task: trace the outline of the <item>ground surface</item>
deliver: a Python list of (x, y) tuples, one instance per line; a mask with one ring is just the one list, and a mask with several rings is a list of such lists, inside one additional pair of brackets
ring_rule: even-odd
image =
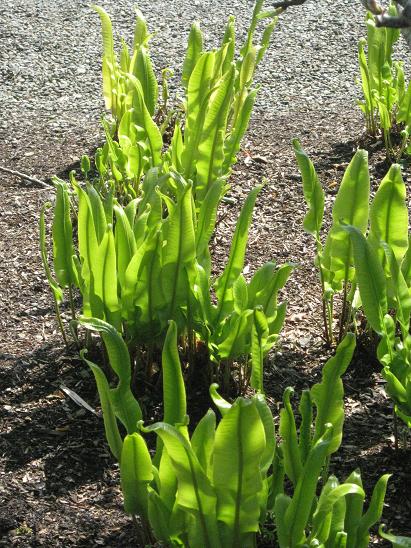
[[(92, 405), (97, 406), (93, 382), (84, 366), (65, 350), (57, 332), (53, 309), (38, 254), (38, 214), (41, 203), (53, 197), (50, 193), (0, 173), (0, 425), (0, 546), (131, 546), (134, 542), (132, 527), (122, 511), (117, 468), (108, 452), (103, 435), (101, 419), (76, 406), (59, 388), (61, 383), (76, 391)], [(251, 270), (268, 260), (297, 262), (299, 266), (287, 286), (288, 314), (280, 351), (267, 367), (266, 384), (271, 403), (279, 402), (285, 386), (307, 387), (317, 380), (327, 355), (320, 336), (320, 301), (314, 268), (312, 240), (302, 232), (303, 200), (298, 175), (290, 146), (291, 137), (299, 137), (314, 158), (330, 201), (363, 132), (361, 116), (355, 106), (356, 44), (363, 31), (363, 14), (354, 0), (341, 0), (331, 12), (332, 0), (309, 0), (304, 7), (289, 11), (280, 21), (269, 52), (258, 74), (263, 87), (232, 181), (232, 192), (240, 205), (248, 189), (265, 177), (269, 180), (258, 201), (247, 258)], [(101, 138), (100, 30), (98, 20), (85, 1), (74, 0), (2, 1), (0, 8), (0, 107), (0, 164), (46, 179), (74, 167), (83, 153), (93, 151)], [(410, 448), (394, 452), (390, 401), (386, 398), (378, 369), (362, 346), (345, 377), (347, 419), (342, 447), (331, 467), (342, 479), (357, 466), (361, 467), (367, 490), (383, 472), (392, 472), (383, 520), (399, 534), (411, 534)], [(151, 45), (156, 68), (174, 66), (178, 77), (190, 21), (200, 19), (209, 45), (215, 45), (228, 14), (236, 15), (240, 39), (244, 37), (252, 6), (252, 1), (173, 0), (169, 2), (141, 0), (138, 5), (146, 15), (151, 29), (159, 30)], [(112, 14), (115, 28), (129, 39), (133, 25), (133, 1), (102, 1), (102, 5)], [(221, 222), (213, 244), (217, 267), (225, 257), (238, 206), (233, 206)], [(370, 163), (374, 189), (383, 171), (378, 145), (371, 154)]]

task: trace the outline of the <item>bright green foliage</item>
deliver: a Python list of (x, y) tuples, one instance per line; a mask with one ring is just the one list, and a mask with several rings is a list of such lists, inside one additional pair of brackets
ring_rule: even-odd
[(411, 538), (409, 537), (397, 536), (389, 532), (388, 533), (384, 532), (384, 525), (380, 525), (379, 530), (379, 535), (383, 538), (391, 542), (393, 548), (411, 548)]
[[(70, 216), (67, 210), (53, 224), (61, 229), (52, 231), (63, 243), (53, 247), (65, 258), (64, 250), (71, 255), (70, 265), (77, 265), (74, 281), (81, 293), (84, 315), (106, 321), (122, 334), (133, 356), (138, 348), (157, 349), (164, 341), (169, 319), (176, 322), (179, 335), (183, 336), (191, 356), (195, 356), (195, 341), (199, 339), (208, 349), (211, 360), (218, 364), (251, 356), (251, 383), (254, 388), (263, 391), (263, 360), (277, 340), (285, 318), (285, 303), (277, 303), (278, 293), (284, 286), (292, 270), (291, 264), (277, 268), (274, 263), (268, 263), (259, 269), (247, 284), (242, 274), (249, 229), (255, 202), (261, 186), (251, 191), (239, 216), (227, 264), (221, 275), (212, 283), (209, 244), (215, 226), (217, 205), (222, 191), (222, 184), (211, 187), (198, 213), (194, 206), (192, 184), (173, 171), (160, 177), (158, 168), (152, 168), (143, 180), (140, 200), (135, 199), (124, 207), (109, 195), (103, 199), (91, 184), (81, 187), (72, 175), (72, 192), (64, 182), (59, 182), (58, 203), (67, 204), (77, 196), (77, 257), (74, 250)], [(55, 260), (62, 266), (59, 271), (61, 281), (70, 280), (67, 263)], [(245, 390), (250, 374), (246, 365), (239, 390)], [(217, 301), (211, 301), (214, 288)], [(56, 206), (56, 213), (62, 213)]]
[[(162, 105), (158, 103), (158, 86), (148, 49), (150, 37), (144, 16), (137, 9), (133, 46), (131, 51), (123, 40), (119, 56), (114, 52), (112, 22), (104, 9), (94, 6), (101, 19), (103, 43), (103, 94), (113, 119), (103, 119), (106, 142), (96, 153), (95, 164), (99, 176), (93, 177), (89, 159), (84, 156), (81, 165), (86, 185), (79, 183), (71, 173), (71, 186), (56, 180), (57, 194), (53, 224), (53, 257), (57, 281), (61, 288), (68, 287), (72, 304), (72, 288), (78, 287), (82, 297), (82, 311), (85, 316), (98, 318), (111, 324), (122, 334), (133, 356), (142, 348), (149, 361), (164, 339), (169, 319), (175, 321), (192, 367), (195, 358), (197, 339), (204, 343), (213, 362), (226, 364), (225, 371), (229, 372), (233, 359), (245, 362), (239, 378), (240, 391), (245, 389), (251, 380), (252, 386), (263, 392), (263, 359), (276, 342), (285, 317), (285, 303), (277, 304), (277, 295), (285, 284), (292, 268), (287, 265), (278, 269), (272, 262), (257, 271), (249, 284), (241, 275), (254, 204), (261, 187), (254, 189), (247, 198), (238, 221), (227, 265), (220, 277), (213, 282), (209, 245), (215, 226), (218, 207), (228, 188), (227, 181), (249, 122), (257, 90), (253, 83), (256, 67), (263, 57), (276, 23), (276, 12), (263, 12), (263, 1), (257, 0), (246, 40), (236, 60), (234, 18), (229, 18), (220, 48), (212, 51), (205, 51), (200, 26), (195, 22), (190, 32), (182, 79), (185, 95), (181, 112), (167, 112), (169, 73), (163, 74)], [(78, 220), (77, 241), (73, 244), (72, 221)], [(164, 134), (174, 129), (170, 144), (164, 143)], [(260, 22), (264, 28), (261, 39), (255, 37)], [(222, 379), (226, 389), (230, 374)], [(149, 374), (152, 364), (145, 364)]]
[(409, 334), (411, 305), (411, 280), (409, 276), (409, 245), (408, 234), (409, 222), (406, 201), (406, 190), (399, 165), (393, 164), (382, 182), (371, 205), (370, 228), (367, 238), (351, 225), (344, 228), (350, 235), (353, 247), (357, 282), (364, 311), (371, 328), (382, 337), (378, 349), (378, 358), (384, 367), (382, 373), (387, 382), (386, 389), (394, 401), (396, 414), (411, 428), (411, 339)]
[[(374, 15), (367, 14), (367, 39), (362, 38), (359, 43), (358, 55), (362, 89), (364, 100), (358, 103), (365, 116), (368, 133), (375, 136), (380, 129), (383, 134), (388, 158), (398, 161), (409, 146), (409, 138), (411, 119), (411, 112), (410, 108), (411, 92), (410, 85), (406, 91), (403, 64), (392, 60), (393, 47), (400, 36), (399, 29), (376, 26)], [(401, 145), (395, 150), (392, 139), (393, 131), (401, 132), (402, 140)], [(388, 11), (392, 15), (396, 15), (397, 11), (395, 5), (391, 4)]]
[[(227, 178), (236, 159), (242, 137), (247, 129), (257, 91), (253, 84), (256, 67), (265, 54), (277, 20), (275, 12), (262, 12), (263, 2), (259, 0), (255, 6), (246, 42), (240, 50), (240, 56), (235, 60), (235, 40), (234, 17), (229, 18), (220, 49), (204, 51), (203, 37), (199, 24), (195, 22), (191, 29), (182, 74), (182, 83), (185, 93), (182, 112), (168, 112), (166, 106), (168, 97), (167, 84), (163, 81), (163, 106), (158, 105), (158, 87), (148, 48), (149, 36), (144, 16), (137, 10), (135, 37), (131, 54), (124, 41), (119, 60), (114, 52), (111, 21), (107, 13), (100, 7), (94, 7), (101, 19), (103, 42), (103, 92), (107, 108), (115, 121), (113, 127), (105, 123), (107, 141), (103, 148), (97, 151), (96, 164), (100, 179), (94, 183), (103, 193), (114, 187), (116, 195), (127, 201), (139, 196), (141, 179), (151, 167), (161, 166), (165, 173), (171, 168), (177, 170), (188, 180), (192, 179), (195, 202), (197, 209), (212, 186)], [(173, 120), (175, 124), (171, 144), (163, 152), (163, 136), (166, 129), (170, 130)], [(255, 40), (255, 32), (259, 22), (268, 19), (259, 44)]]
[(296, 157), (302, 175), (304, 195), (309, 210), (304, 220), (304, 229), (314, 236), (316, 243), (316, 263), (318, 267), (322, 291), (324, 331), (326, 341), (331, 345), (334, 340), (333, 326), (334, 306), (334, 297), (336, 293), (343, 291), (343, 304), (339, 322), (339, 330), (337, 340), (341, 341), (351, 319), (352, 303), (355, 293), (355, 272), (353, 268), (352, 248), (348, 234), (342, 228), (342, 224), (349, 224), (358, 228), (361, 233), (365, 233), (368, 225), (370, 184), (368, 169), (368, 159), (366, 151), (358, 150), (346, 170), (332, 209), (332, 224), (323, 245), (320, 230), (323, 222), (324, 206), (324, 192), (321, 187), (315, 168), (302, 148), (298, 140), (294, 140), (293, 144)]
[[(337, 349), (336, 356), (327, 362), (321, 382), (303, 395), (300, 407), (302, 418), (299, 432), (290, 404), (291, 389), (286, 389), (280, 421), (281, 444), (277, 445), (273, 417), (263, 396), (259, 394), (250, 399), (239, 398), (232, 404), (222, 399), (214, 385), (209, 392), (223, 416), (217, 426), (214, 411), (209, 410), (196, 427), (190, 439), (187, 427), (184, 384), (177, 354), (177, 332), (175, 322), (170, 322), (162, 357), (164, 408), (164, 421), (127, 433), (122, 441), (116, 422), (122, 418), (112, 400), (112, 389), (101, 390), (100, 385), (105, 376), (97, 366), (89, 362), (98, 383), (108, 442), (120, 462), (121, 483), (126, 512), (140, 515), (147, 539), (153, 534), (159, 540), (174, 545), (219, 547), (255, 546), (256, 536), (268, 511), (274, 512), (278, 544), (281, 548), (308, 545), (336, 546), (343, 537), (347, 546), (367, 547), (369, 528), (380, 519), (388, 476), (383, 476), (376, 485), (367, 512), (363, 513), (364, 493), (359, 473), (355, 472), (341, 486), (335, 476), (330, 476), (317, 499), (318, 479), (330, 455), (338, 449), (341, 440), (343, 391), (334, 389), (352, 356), (356, 340), (350, 334)], [(124, 344), (117, 332), (104, 321), (82, 318), (81, 324), (102, 332), (111, 364), (122, 382), (129, 379), (129, 366), (119, 368), (119, 360), (127, 361)], [(152, 460), (142, 435), (153, 432), (158, 436), (157, 452)], [(284, 471), (294, 486), (291, 496), (284, 495)], [(312, 425), (312, 404), (316, 407), (315, 421)], [(134, 402), (130, 407), (136, 409), (137, 401), (131, 396)], [(134, 429), (136, 416), (132, 411)], [(335, 419), (335, 428), (330, 422)]]
[[(316, 261), (319, 271), (323, 297), (323, 312), (325, 337), (330, 344), (333, 340), (333, 302), (335, 293), (343, 289), (343, 308), (339, 324), (339, 340), (346, 331), (350, 322), (356, 325), (355, 314), (358, 308), (362, 306), (370, 326), (382, 338), (378, 351), (378, 357), (383, 366), (382, 374), (387, 381), (387, 391), (394, 401), (396, 414), (411, 427), (411, 350), (410, 325), (411, 303), (411, 250), (409, 244), (409, 219), (405, 186), (399, 164), (393, 164), (379, 186), (370, 206), (369, 201), (370, 187), (366, 153), (362, 150), (357, 152), (347, 169), (335, 200), (332, 212), (332, 224), (323, 248), (320, 231), (323, 218), (324, 196), (314, 166), (302, 149), (298, 141), (294, 141), (294, 148), (303, 180), (304, 195), (309, 209), (304, 222), (304, 227), (316, 240), (317, 254)], [(388, 313), (392, 310), (396, 311), (394, 320)], [(401, 337), (396, 335), (397, 326)]]

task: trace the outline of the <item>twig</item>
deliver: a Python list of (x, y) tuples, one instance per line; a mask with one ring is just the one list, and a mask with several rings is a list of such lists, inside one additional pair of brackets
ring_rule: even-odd
[(286, 0), (282, 1), (276, 2), (271, 6), (275, 9), (282, 9), (284, 10), (292, 6), (298, 6), (303, 4), (307, 1), (305, 0)]
[(21, 179), (26, 180), (33, 183), (41, 186), (48, 189), (49, 190), (54, 190), (54, 189), (53, 185), (44, 182), (34, 177), (32, 177), (26, 174), (13, 170), (10, 169), (3, 166), (0, 166), (0, 171), (2, 171), (18, 177)]

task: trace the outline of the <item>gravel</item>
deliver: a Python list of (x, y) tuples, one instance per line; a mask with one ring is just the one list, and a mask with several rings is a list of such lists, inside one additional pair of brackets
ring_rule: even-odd
[[(34, 0), (3, 0), (0, 6), (0, 76), (2, 83), (0, 90), (1, 117), (0, 124), (0, 154), (4, 162), (22, 168), (29, 164), (41, 175), (48, 175), (78, 159), (83, 152), (93, 149), (101, 134), (99, 120), (102, 110), (100, 62), (101, 44), (99, 19), (87, 2), (76, 0)], [(256, 107), (255, 118), (270, 121), (281, 115), (322, 110), (324, 117), (353, 107), (358, 89), (352, 84), (357, 74), (356, 44), (364, 29), (363, 22), (364, 13), (359, 3), (352, 0), (340, 0), (334, 8), (334, 0), (308, 1), (304, 6), (290, 9), (282, 15), (273, 37), (272, 45), (259, 71), (257, 80), (263, 84)], [(181, 68), (190, 24), (196, 19), (200, 21), (208, 47), (216, 46), (221, 38), (227, 16), (232, 13), (236, 18), (238, 43), (244, 39), (252, 11), (253, 1), (226, 0), (222, 2), (193, 0), (152, 1), (140, 0), (139, 6), (147, 18), (149, 27), (155, 34), (151, 43), (152, 56), (158, 72), (166, 66), (174, 67), (177, 77)], [(111, 14), (116, 34), (125, 36), (130, 43), (134, 22), (133, 0), (105, 0), (99, 3)]]

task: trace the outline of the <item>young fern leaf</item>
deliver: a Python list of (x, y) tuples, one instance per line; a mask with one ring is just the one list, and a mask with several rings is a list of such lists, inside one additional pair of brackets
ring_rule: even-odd
[(187, 180), (193, 178), (198, 155), (198, 147), (203, 129), (211, 91), (210, 86), (215, 64), (215, 52), (210, 52), (201, 54), (192, 72), (188, 83), (187, 96), (187, 110), (184, 137), (184, 149), (182, 155), (182, 164), (184, 171), (184, 175)]
[(150, 150), (150, 159), (151, 167), (155, 167), (161, 164), (161, 152), (163, 144), (161, 133), (158, 127), (152, 118), (150, 113), (145, 103), (144, 94), (140, 81), (132, 74), (127, 75), (134, 88), (132, 103), (134, 109), (132, 116), (133, 122), (144, 129), (146, 135), (148, 146)]
[(239, 115), (235, 125), (224, 142), (224, 160), (222, 168), (222, 174), (225, 175), (229, 173), (232, 165), (237, 162), (236, 156), (240, 148), (241, 139), (242, 139), (248, 127), (258, 89), (254, 89), (248, 93), (242, 107), (240, 115)]
[(222, 168), (224, 160), (224, 141), (226, 130), (228, 113), (232, 95), (235, 71), (233, 65), (223, 77), (218, 87), (214, 97), (211, 101), (205, 119), (203, 132), (199, 141), (198, 148), (198, 159), (196, 164), (197, 170), (195, 187), (196, 201), (201, 204), (211, 186), (222, 176)]
[(174, 320), (179, 313), (180, 309), (187, 301), (186, 280), (188, 274), (192, 279), (189, 281), (194, 283), (195, 271), (194, 267), (195, 257), (195, 232), (193, 220), (193, 209), (192, 188), (191, 184), (184, 183), (185, 187), (178, 199), (177, 205), (169, 216), (167, 222), (167, 230), (163, 237), (166, 243), (163, 248), (161, 276), (160, 281), (164, 296), (168, 304), (167, 318)]
[(145, 46), (149, 40), (150, 36), (148, 32), (146, 20), (144, 16), (140, 10), (135, 6), (136, 20), (133, 41), (133, 51), (137, 51), (141, 46)]
[(228, 262), (222, 274), (217, 280), (215, 284), (215, 289), (218, 301), (215, 319), (215, 324), (218, 325), (222, 318), (232, 309), (233, 303), (233, 285), (243, 268), (249, 228), (251, 223), (253, 210), (257, 196), (263, 185), (259, 185), (249, 193), (241, 211), (236, 227), (231, 246)]
[(341, 378), (351, 361), (354, 351), (356, 342), (354, 334), (348, 333), (340, 344), (338, 345), (335, 356), (329, 359), (323, 369), (321, 382), (315, 385), (311, 389), (311, 398), (317, 410), (313, 442), (317, 441), (323, 434), (328, 423), (333, 424), (333, 435), (328, 446), (329, 454), (333, 453), (338, 450), (341, 443), (344, 417), (344, 404), (343, 399), (344, 393), (343, 384)]
[(342, 229), (341, 223), (349, 224), (356, 227), (364, 235), (368, 224), (370, 187), (368, 167), (368, 153), (363, 150), (358, 150), (346, 170), (339, 190), (335, 200), (332, 214), (333, 222), (332, 227), (328, 235), (323, 254), (323, 263), (325, 268), (332, 273), (332, 289), (340, 289), (343, 282), (346, 283), (352, 279), (353, 271), (351, 267), (352, 259), (352, 248), (349, 236)]
[(116, 62), (113, 43), (113, 35), (111, 19), (105, 10), (101, 6), (92, 5), (92, 8), (97, 12), (100, 17), (102, 28), (103, 50), (103, 66), (102, 70), (103, 76), (103, 94), (105, 102), (105, 106), (107, 110), (112, 110), (114, 106), (113, 99), (113, 79), (115, 82), (115, 75), (113, 74), (115, 70)]
[(148, 519), (148, 487), (154, 478), (152, 468), (151, 457), (146, 444), (140, 433), (127, 434), (123, 442), (120, 464), (121, 489), (124, 497), (124, 509), (126, 513), (143, 517), (147, 521)]
[(295, 489), (297, 485), (303, 469), (298, 443), (297, 431), (296, 427), (295, 420), (290, 401), (290, 397), (295, 390), (289, 386), (284, 392), (283, 398), (284, 406), (280, 413), (280, 425), (279, 430), (282, 440), (281, 448), (284, 456), (284, 466), (285, 472), (293, 484)]
[(305, 215), (303, 223), (304, 229), (315, 237), (319, 243), (320, 232), (323, 221), (324, 211), (324, 192), (319, 181), (316, 171), (312, 162), (302, 148), (300, 143), (297, 139), (293, 139), (293, 146), (299, 168), (302, 176), (304, 197), (309, 208), (309, 212)]
[(333, 435), (333, 430), (332, 425), (328, 424), (322, 437), (314, 444), (300, 473), (299, 479), (296, 486), (292, 500), (287, 509), (285, 516), (285, 523), (287, 530), (287, 543), (283, 546), (297, 546), (305, 541), (305, 529), (307, 525), (316, 491), (319, 475), (325, 461)]
[(164, 422), (160, 422), (144, 428), (144, 432), (156, 432), (163, 442), (172, 466), (178, 485), (176, 497), (176, 504), (184, 510), (194, 514), (195, 518), (195, 524), (187, 530), (189, 544), (193, 546), (203, 546), (207, 548), (221, 548), (217, 527), (216, 512), (216, 495), (215, 490), (200, 464), (189, 441), (174, 427)]
[(98, 393), (103, 414), (103, 418), (106, 438), (112, 453), (119, 463), (120, 463), (123, 444), (122, 438), (120, 434), (117, 422), (117, 415), (114, 404), (112, 400), (112, 393), (106, 377), (104, 373), (99, 366), (85, 358), (85, 351), (82, 351), (81, 356), (84, 361), (85, 361), (92, 371), (96, 382)]
[(411, 548), (411, 537), (398, 536), (388, 532), (387, 534), (384, 530), (385, 525), (381, 524), (378, 532), (381, 537), (386, 540), (392, 542), (392, 548)]
[[(130, 388), (131, 376), (131, 368), (130, 359), (127, 347), (121, 336), (113, 326), (102, 320), (95, 318), (87, 318), (83, 316), (79, 318), (79, 323), (88, 329), (99, 332), (101, 335), (105, 345), (111, 367), (118, 377), (119, 381), (117, 387), (109, 390), (109, 398), (116, 415), (126, 428), (129, 435), (137, 431), (137, 424), (142, 418), (142, 411)], [(95, 373), (97, 366), (91, 368)]]
[(213, 461), (213, 482), (218, 501), (217, 510), (217, 519), (224, 524), (221, 530), (222, 545), (235, 547), (246, 545), (244, 540), (247, 534), (258, 531), (258, 522), (260, 513), (258, 497), (262, 487), (262, 479), (260, 471), (260, 462), (266, 447), (265, 431), (259, 414), (253, 401), (239, 398), (222, 419), (216, 431), (215, 438)]
[(372, 202), (370, 210), (370, 229), (368, 237), (368, 241), (379, 253), (383, 264), (386, 264), (383, 250), (380, 247), (380, 242), (384, 242), (391, 247), (397, 262), (400, 262), (404, 256), (408, 248), (408, 210), (406, 202), (406, 188), (401, 173), (401, 167), (397, 164), (393, 164), (381, 183)]
[(343, 226), (344, 230), (349, 234), (353, 247), (354, 259), (356, 271), (356, 279), (358, 284), (362, 302), (368, 321), (375, 332), (381, 335), (384, 330), (384, 316), (387, 312), (387, 304), (386, 283), (384, 271), (377, 254), (374, 249), (357, 228), (350, 226)]
[(219, 387), (218, 384), (214, 383), (210, 385), (209, 393), (210, 391), (210, 396), (214, 404), (218, 409), (223, 417), (227, 414), (230, 409), (231, 409), (232, 405), (220, 395), (217, 391)]
[(192, 435), (191, 442), (192, 447), (203, 469), (210, 480), (212, 479), (212, 458), (215, 438), (216, 420), (215, 414), (210, 408), (202, 419), (198, 423)]
[(356, 545), (359, 548), (368, 548), (370, 539), (369, 530), (376, 522), (380, 520), (382, 514), (385, 495), (390, 474), (385, 474), (379, 478), (374, 488), (368, 509), (359, 522), (357, 530)]
[(251, 356), (252, 362), (250, 383), (251, 387), (263, 393), (264, 392), (263, 383), (264, 347), (268, 333), (268, 325), (266, 317), (262, 309), (255, 308), (253, 314), (253, 323), (251, 335)]
[(177, 339), (177, 327), (175, 322), (170, 320), (162, 352), (163, 395), (164, 415), (164, 422), (173, 425), (184, 423), (187, 411), (185, 386), (178, 352)]
[(150, 57), (147, 50), (143, 45), (134, 53), (135, 57), (132, 61), (132, 73), (139, 81), (141, 85), (143, 93), (144, 102), (150, 115), (153, 116), (156, 108), (158, 96), (158, 85)]
[(190, 78), (196, 64), (202, 53), (203, 49), (203, 35), (198, 22), (194, 22), (191, 27), (188, 39), (188, 44), (184, 61), (183, 65), (181, 82), (183, 87), (187, 90)]
[(72, 224), (70, 214), (70, 201), (66, 183), (54, 177), (53, 181), (56, 188), (56, 198), (52, 228), (53, 246), (54, 269), (57, 280), (61, 287), (78, 286), (77, 272), (74, 264), (73, 257), (75, 253), (73, 242)]

